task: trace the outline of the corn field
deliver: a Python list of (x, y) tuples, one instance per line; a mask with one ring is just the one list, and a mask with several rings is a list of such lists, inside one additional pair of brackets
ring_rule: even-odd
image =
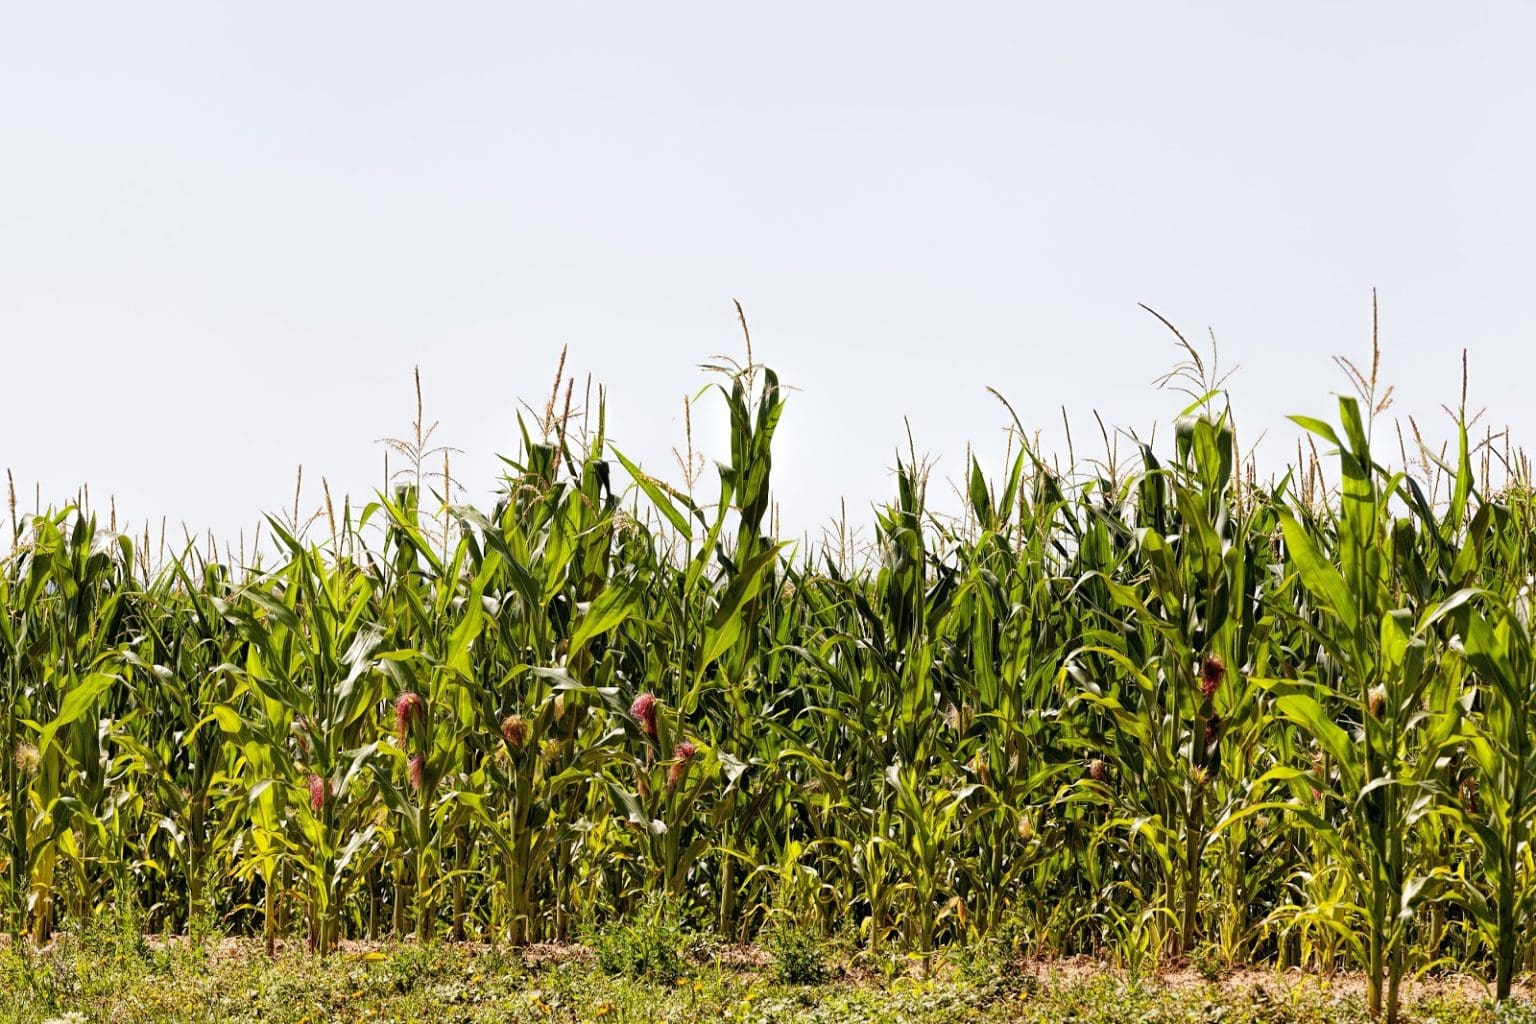
[(1470, 443), (1465, 412), (1448, 449), (1385, 443), (1373, 370), (1328, 420), (1297, 417), (1317, 446), (1265, 484), (1241, 457), (1225, 400), (1189, 348), (1188, 395), (1168, 452), (1133, 439), (1132, 454), (1059, 468), (1028, 442), (1017, 416), (1004, 462), (965, 468), (963, 517), (932, 514), (924, 465), (904, 457), (862, 554), (840, 538), (789, 545), (772, 535), (772, 445), (787, 393), (767, 368), (728, 366), (708, 397), (729, 412), (729, 450), (710, 482), (666, 483), (610, 445), (601, 403), (586, 417), (530, 415), (490, 508), (435, 497), (417, 444), (414, 476), (360, 509), (329, 504), (317, 519), (270, 516), (267, 553), (234, 560), (196, 542), (159, 559), (149, 538), (116, 531), (82, 505), (12, 517), (15, 547), (0, 565), (0, 901), (12, 936), (33, 941), (131, 904), (155, 931), (182, 931), (210, 919), (229, 932), (330, 950), (349, 937), (561, 942), (666, 900), (724, 940), (747, 940), (780, 920), (881, 952), (917, 954), (997, 936), (1039, 955), (1093, 954), (1133, 968), (1204, 951), (1231, 961), (1366, 972), (1372, 1009), (1394, 1016), (1402, 979), (1441, 968), (1481, 972), (1507, 997), (1512, 978), (1535, 966), (1536, 638), (1532, 625), (1536, 511), (1520, 461)]

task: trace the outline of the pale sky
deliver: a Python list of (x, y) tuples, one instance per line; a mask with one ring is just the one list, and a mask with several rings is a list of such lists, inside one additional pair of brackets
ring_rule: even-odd
[[(421, 365), (428, 407), (473, 499), (489, 493), (500, 452), (515, 452), (518, 399), (542, 406), (562, 344), (571, 370), (609, 385), (610, 438), (654, 473), (675, 481), (683, 398), (709, 382), (696, 364), (741, 348), (732, 299), (747, 307), (757, 354), (794, 386), (774, 467), (786, 528), (819, 528), (845, 495), (857, 520), (887, 495), (905, 418), (942, 477), (962, 474), (968, 440), (996, 460), (1008, 415), (983, 389), (997, 387), (1055, 449), (1066, 406), (1080, 453), (1098, 451), (1092, 413), (1143, 432), (1179, 411), (1179, 397), (1150, 386), (1178, 355), (1144, 301), (1199, 339), (1213, 329), (1229, 364), (1240, 432), (1283, 457), (1296, 438), (1286, 413), (1332, 416), (1336, 353), (1367, 357), (1371, 288), (1380, 289), (1385, 377), (1398, 386), (1398, 408), (1441, 435), (1459, 387), (1460, 349), (1470, 349), (1473, 403), (1528, 444), (1536, 435), (1530, 390), (1536, 337), (1536, 7), (1528, 3), (540, 3), (0, 3), (0, 458), (25, 494), (64, 503), (82, 482), (136, 522), (165, 516), (226, 535), (291, 502), (294, 471), (365, 497), (381, 479), (382, 436), (405, 434), (412, 416), (411, 368)], [(696, 414), (696, 442), (713, 457), (727, 455), (716, 402)]]

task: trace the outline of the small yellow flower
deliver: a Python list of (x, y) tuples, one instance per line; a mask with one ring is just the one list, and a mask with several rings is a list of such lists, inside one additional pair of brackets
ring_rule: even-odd
[(364, 954), (363, 958), (365, 962), (374, 963), (382, 962), (387, 959), (386, 954), (379, 951), (371, 951)]

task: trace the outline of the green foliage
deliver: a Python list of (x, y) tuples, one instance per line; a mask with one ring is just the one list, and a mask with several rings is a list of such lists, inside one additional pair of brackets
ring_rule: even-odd
[[(1503, 482), (1460, 421), (1446, 456), (1426, 448), (1404, 468), (1385, 465), (1374, 382), (1337, 404), (1335, 421), (1297, 417), (1324, 450), (1268, 484), (1256, 479), (1215, 376), (1194, 356), (1170, 446), (1142, 442), (1060, 469), (1015, 418), (1003, 462), (966, 461), (958, 520), (929, 507), (927, 468), (912, 450), (897, 460), (893, 493), (866, 528), (840, 521), (824, 543), (784, 544), (773, 517), (774, 441), (788, 393), (767, 368), (726, 366), (700, 399), (718, 403), (730, 432), (713, 475), (687, 454), (683, 479), (667, 483), (613, 448), (601, 394), (589, 413), (572, 413), (558, 385), (541, 418), (526, 420), (490, 503), (454, 503), (424, 433), (393, 445), (408, 467), (368, 504), (269, 516), (260, 552), (165, 547), (76, 506), (19, 515), (0, 572), (0, 910), (14, 943), (64, 935), (125, 971), (174, 971), (180, 951), (218, 933), (329, 957), (356, 940), (422, 943), (364, 979), (413, 998), (435, 988), (436, 941), (568, 942), (585, 920), (603, 966), (623, 976), (680, 977), (685, 919), (716, 950), (767, 934), (788, 977), (814, 975), (814, 936), (843, 936), (852, 957), (893, 977), (950, 949), (1007, 948), (1009, 957), (1093, 954), (1144, 978), (1172, 959), (1365, 972), (1369, 1010), (1393, 1018), (1405, 977), (1451, 967), (1487, 976), (1499, 1001), (1536, 965), (1536, 641), (1536, 501), (1515, 457)], [(26, 984), (56, 1002), (92, 980), (38, 964)], [(170, 932), (195, 940), (167, 955), (143, 937)]]
[(1224, 979), (1230, 972), (1230, 965), (1222, 956), (1220, 950), (1215, 944), (1207, 943), (1199, 946), (1190, 953), (1191, 966), (1200, 977), (1207, 981), (1214, 982)]
[(1536, 1004), (1511, 1002), (1507, 1001), (1499, 1004), (1496, 1008), (1493, 1016), (1496, 1024), (1536, 1024)]
[(1039, 993), (1040, 986), (1038, 974), (1023, 963), (1015, 926), (1006, 926), (982, 940), (965, 946), (954, 947), (948, 954), (956, 982), (973, 991), (979, 1004), (986, 1005), (1032, 997)]
[(683, 950), (688, 940), (674, 904), (662, 897), (653, 896), (628, 920), (588, 933), (587, 940), (601, 969), (610, 974), (668, 984), (676, 982), (682, 975), (684, 968)]
[[(254, 941), (196, 961), (174, 960), (166, 973), (152, 974), (77, 946), (49, 951), (58, 979), (73, 978), (46, 1004), (25, 982), (16, 951), (0, 947), (0, 1024), (37, 1024), (50, 1020), (139, 1024), (310, 1024), (324, 1020), (402, 1024), (423, 1021), (482, 1024), (512, 1020), (581, 1022), (649, 1021), (661, 1024), (706, 1021), (755, 1024), (777, 1021), (939, 1024), (960, 1020), (984, 1024), (1056, 1024), (1063, 1021), (1134, 1024), (1151, 1021), (1235, 1024), (1364, 1024), (1369, 1018), (1361, 1000), (1306, 979), (1293, 987), (1270, 973), (1228, 987), (1136, 982), (1106, 971), (1060, 977), (1043, 967), (1036, 983), (984, 990), (962, 973), (896, 977), (890, 984), (781, 985), (765, 974), (690, 963), (685, 983), (664, 984), (610, 974), (574, 956), (521, 966), (466, 944), (438, 944), (430, 967), (403, 989), (393, 981), (395, 947), (386, 948), (376, 963), (355, 952), (318, 959), (290, 950), (269, 959)], [(1411, 1020), (1437, 1024), (1516, 1024), (1532, 1020), (1532, 1004), (1512, 1000), (1496, 1012), (1474, 991), (1440, 990), (1406, 1003)]]
[(827, 979), (829, 971), (825, 950), (821, 939), (813, 932), (790, 921), (780, 921), (767, 932), (765, 946), (772, 959), (773, 975), (779, 983), (789, 985), (807, 985), (820, 984)]
[(404, 994), (415, 991), (427, 984), (443, 977), (450, 969), (452, 959), (440, 943), (429, 942), (398, 946), (389, 952), (387, 959), (383, 961), (381, 973), (393, 991)]

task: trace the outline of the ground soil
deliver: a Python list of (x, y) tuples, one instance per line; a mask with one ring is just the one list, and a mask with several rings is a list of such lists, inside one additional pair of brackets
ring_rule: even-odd
[[(1365, 997), (1366, 978), (1358, 972), (1320, 973), (1291, 968), (1238, 967), (1214, 982), (1185, 963), (1165, 964), (1147, 978), (1169, 989), (1204, 989), (1213, 984), (1228, 992), (1262, 994), (1271, 999), (1310, 992), (1328, 995)], [(1022, 975), (1033, 977), (1044, 987), (1056, 987), (1100, 978), (1107, 974), (1128, 977), (1124, 971), (1096, 958), (1082, 956), (1059, 958), (1029, 958), (1018, 961), (1015, 968)], [(1458, 996), (1474, 1000), (1492, 995), (1492, 981), (1472, 974), (1445, 972), (1404, 980), (1404, 999)], [(765, 949), (751, 944), (728, 944), (711, 947), (706, 962), (746, 974), (766, 973), (773, 961)], [(580, 944), (538, 943), (521, 948), (523, 961), (535, 967), (590, 961), (592, 952)], [(238, 959), (265, 956), (262, 941), (248, 938), (222, 938), (213, 945), (216, 957)], [(387, 952), (399, 944), (392, 941), (344, 940), (338, 952), (344, 957), (359, 957), (370, 952)], [(858, 964), (844, 964), (840, 973), (846, 982), (873, 983), (877, 974)], [(1514, 996), (1536, 1001), (1536, 978), (1524, 977), (1514, 985)], [(189, 940), (180, 937), (149, 936), (146, 941), (152, 948)], [(488, 943), (464, 942), (454, 944), (468, 953), (489, 951)], [(303, 950), (302, 940), (287, 940), (278, 944), (279, 952)], [(942, 975), (950, 968), (941, 957), (934, 958), (933, 973)], [(0, 948), (9, 945), (9, 937), (0, 935)]]

